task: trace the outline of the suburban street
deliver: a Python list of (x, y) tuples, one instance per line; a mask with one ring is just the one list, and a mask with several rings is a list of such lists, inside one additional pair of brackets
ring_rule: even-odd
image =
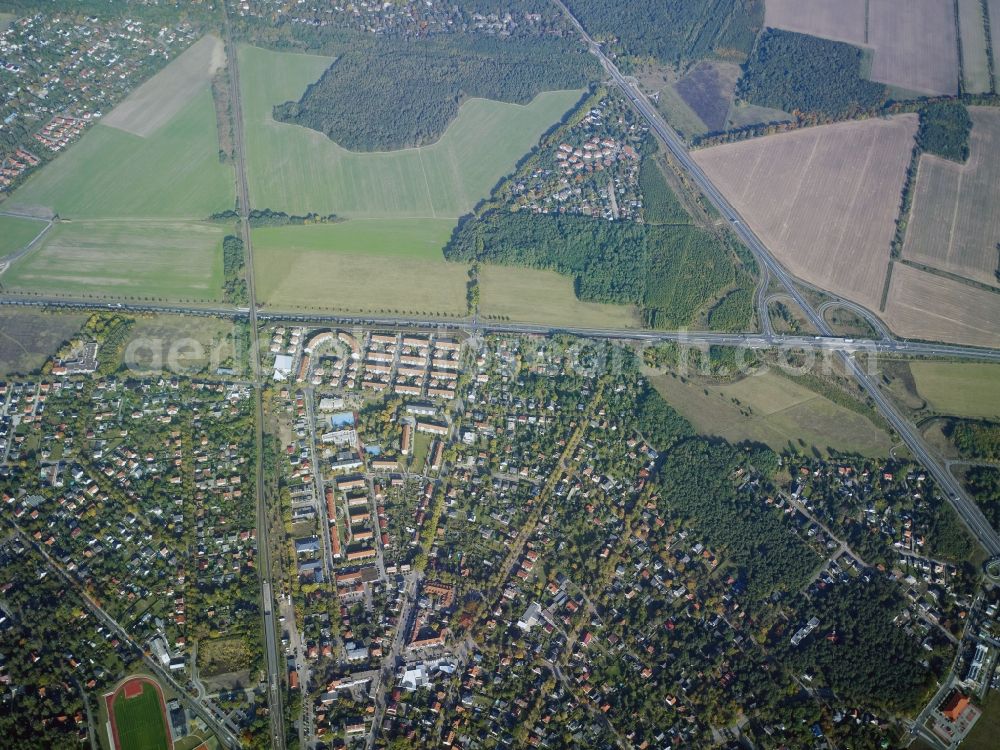
[[(738, 213), (692, 159), (681, 139), (665, 121), (641, 91), (624, 77), (561, 0), (554, 0), (576, 27), (594, 55), (675, 158), (704, 194), (732, 226), (733, 230), (753, 253), (761, 267), (779, 281), (822, 337), (833, 338), (832, 330), (820, 313), (809, 304), (789, 273), (782, 267)], [(1000, 535), (992, 527), (977, 506), (947, 469), (932, 456), (915, 430), (881, 391), (876, 382), (858, 363), (847, 343), (854, 344), (853, 340), (842, 339), (844, 346), (837, 349), (849, 372), (872, 398), (879, 410), (918, 460), (930, 472), (970, 531), (991, 556), (1000, 555)]]

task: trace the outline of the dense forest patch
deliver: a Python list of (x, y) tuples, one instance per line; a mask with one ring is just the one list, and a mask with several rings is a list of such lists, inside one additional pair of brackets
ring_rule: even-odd
[(865, 79), (862, 75), (863, 52), (857, 47), (807, 35), (778, 30), (768, 30), (760, 39), (744, 67), (744, 73), (737, 86), (737, 97), (756, 105), (793, 112), (816, 113), (831, 119), (843, 119), (883, 105), (887, 98), (887, 87)]
[(675, 63), (685, 59), (695, 59), (713, 56), (727, 59), (742, 60), (750, 50), (764, 20), (764, 0), (638, 0), (620, 0), (611, 4), (605, 0), (566, 0), (566, 4), (591, 35), (604, 42), (611, 51), (638, 57), (653, 57), (665, 63)]
[(427, 144), (437, 140), (457, 114), (461, 101), (471, 97), (525, 104), (542, 91), (584, 88), (598, 71), (595, 60), (575, 40), (559, 38), (508, 39), (462, 34), (420, 39), (364, 37), (353, 38), (341, 54), (316, 83), (310, 85), (298, 102), (288, 102), (274, 107), (274, 119), (319, 130), (345, 148), (357, 151), (382, 151)]
[(972, 128), (972, 120), (965, 106), (961, 103), (944, 101), (927, 104), (919, 110), (920, 123), (917, 135), (918, 145), (924, 152), (940, 156), (953, 161), (964, 163), (969, 157), (969, 139)]
[(479, 260), (483, 262), (553, 270), (573, 277), (576, 294), (581, 300), (641, 305), (649, 325), (656, 327), (675, 327), (685, 324), (714, 293), (735, 281), (735, 262), (729, 250), (711, 233), (693, 226), (658, 226), (606, 221), (584, 216), (560, 215), (534, 215), (497, 209), (467, 219), (457, 228), (444, 252), (447, 259), (461, 261)]

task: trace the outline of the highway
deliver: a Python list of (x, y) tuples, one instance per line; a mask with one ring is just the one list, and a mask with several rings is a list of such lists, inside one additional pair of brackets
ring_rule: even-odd
[(284, 750), (286, 743), (285, 719), (282, 698), (284, 671), (278, 633), (277, 614), (273, 605), (271, 545), (268, 532), (269, 528), (268, 508), (264, 492), (264, 443), (263, 434), (264, 420), (260, 358), (260, 348), (252, 241), (248, 216), (250, 209), (237, 50), (232, 37), (228, 3), (223, 3), (225, 22), (225, 45), (229, 72), (231, 117), (240, 229), (244, 246), (247, 288), (249, 299), (250, 359), (254, 383), (255, 419), (255, 486), (257, 509), (257, 566), (260, 574), (268, 700), (273, 748)]
[[(751, 251), (764, 271), (780, 282), (823, 338), (833, 338), (832, 331), (821, 314), (808, 303), (791, 276), (772, 255), (739, 214), (692, 159), (681, 139), (665, 121), (641, 91), (626, 79), (561, 0), (552, 0), (570, 20), (611, 78), (624, 93), (678, 162), (704, 194), (731, 225), (734, 231)], [(959, 482), (930, 453), (914, 429), (879, 389), (876, 381), (865, 372), (856, 361), (853, 352), (841, 348), (837, 350), (848, 371), (871, 397), (880, 411), (914, 455), (930, 473), (971, 532), (992, 556), (1000, 555), (1000, 536), (986, 520), (976, 504), (964, 491)]]

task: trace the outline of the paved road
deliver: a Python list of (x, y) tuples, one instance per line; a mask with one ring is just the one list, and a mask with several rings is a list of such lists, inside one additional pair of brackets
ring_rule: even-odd
[[(731, 225), (734, 231), (751, 251), (763, 269), (780, 282), (823, 338), (833, 338), (832, 331), (821, 314), (808, 303), (791, 276), (771, 254), (763, 243), (689, 155), (685, 145), (638, 88), (624, 78), (612, 61), (607, 57), (561, 0), (553, 0), (572, 22), (606, 71), (704, 194)], [(914, 429), (882, 393), (875, 380), (862, 369), (847, 346), (845, 338), (845, 346), (837, 350), (848, 371), (872, 398), (880, 411), (916, 457), (928, 470), (969, 529), (992, 556), (1000, 555), (1000, 535), (987, 521), (973, 500), (967, 496), (960, 484), (931, 454)], [(882, 344), (891, 350), (892, 344)]]
[(237, 50), (232, 37), (228, 3), (224, 3), (225, 25), (225, 42), (229, 72), (234, 154), (241, 235), (244, 247), (249, 304), (248, 310), (251, 348), (250, 357), (254, 383), (255, 419), (255, 485), (257, 505), (257, 562), (260, 572), (263, 621), (265, 640), (265, 661), (268, 675), (267, 688), (271, 723), (272, 747), (282, 750), (286, 747), (285, 717), (282, 702), (282, 681), (284, 677), (283, 655), (279, 645), (277, 615), (273, 607), (271, 545), (268, 535), (269, 524), (267, 503), (264, 493), (263, 427), (264, 421), (261, 386), (260, 348), (252, 241), (248, 218), (249, 208), (249, 197)]

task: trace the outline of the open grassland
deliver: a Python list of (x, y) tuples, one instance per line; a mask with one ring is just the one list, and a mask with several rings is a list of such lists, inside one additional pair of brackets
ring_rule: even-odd
[(4, 215), (0, 215), (0, 259), (23, 248), (35, 238), (46, 226), (46, 222), (40, 220)]
[(255, 276), (258, 295), (265, 304), (277, 309), (304, 309), (396, 314), (426, 313), (465, 314), (468, 266), (445, 261), (440, 251), (450, 235), (453, 222), (448, 220), (412, 219), (391, 221), (354, 220), (341, 223), (256, 229), (253, 233)]
[(702, 61), (675, 84), (677, 92), (698, 116), (710, 132), (724, 129), (727, 121), (734, 91), (741, 72), (740, 66), (729, 63)]
[(5, 288), (15, 291), (29, 291), (44, 294), (65, 294), (76, 297), (93, 296), (98, 298), (208, 301), (220, 298), (222, 283), (222, 257), (221, 246), (224, 228), (211, 224), (126, 221), (61, 222), (48, 233), (41, 244), (12, 266), (2, 277)]
[(987, 694), (981, 706), (983, 712), (973, 728), (962, 742), (962, 750), (995, 750), (997, 739), (1000, 735), (1000, 692), (991, 689)]
[(895, 333), (904, 337), (1000, 348), (1000, 294), (983, 290), (900, 263), (895, 263), (893, 270), (884, 319)]
[(214, 74), (226, 64), (223, 42), (216, 36), (206, 35), (182, 53), (170, 64), (136, 89), (103, 120), (104, 124), (147, 138), (175, 117), (200, 90), (209, 84)]
[(208, 85), (204, 85), (172, 119), (151, 136), (144, 138), (101, 124), (95, 126), (64, 154), (32, 177), (10, 197), (9, 209), (20, 205), (49, 207), (63, 218), (122, 218), (126, 217), (203, 219), (214, 212), (231, 209), (236, 198), (232, 167), (220, 163), (215, 108)]
[(871, 76), (873, 80), (917, 92), (929, 94), (953, 94), (957, 92), (959, 73), (957, 41), (955, 30), (953, 0), (869, 0), (869, 45), (875, 48)]
[(858, 45), (866, 43), (866, 24), (867, 0), (767, 0), (765, 4), (765, 26), (826, 38)]
[(963, 80), (965, 91), (973, 93), (990, 92), (989, 51), (988, 53), (983, 12), (982, 0), (957, 0), (959, 11), (959, 30), (961, 39)]
[(296, 214), (316, 213), (355, 217), (457, 217), (469, 211), (538, 141), (539, 137), (579, 100), (582, 91), (543, 92), (526, 106), (478, 99), (467, 100), (440, 140), (426, 147), (371, 153), (356, 153), (345, 150), (321, 133), (300, 126), (275, 122), (272, 115), (274, 105), (299, 98), (306, 87), (316, 81), (333, 60), (325, 57), (276, 52), (245, 46), (240, 51), (251, 198), (253, 205)]
[(517, 322), (543, 323), (552, 325), (597, 328), (618, 328), (641, 327), (637, 310), (632, 306), (583, 302), (576, 297), (571, 279), (556, 272), (505, 266), (484, 265), (479, 268), (480, 312), (482, 316), (502, 317)]
[(55, 354), (61, 346), (78, 332), (87, 319), (87, 314), (60, 313), (28, 308), (17, 308), (6, 306), (0, 309), (0, 377), (14, 373), (27, 374), (41, 368), (47, 358)]
[(917, 392), (928, 403), (928, 408), (942, 414), (975, 418), (1000, 418), (1000, 364), (912, 361), (909, 365)]
[(913, 114), (894, 118), (838, 123), (694, 151), (694, 158), (780, 261), (796, 276), (877, 310), (881, 297), (902, 184), (911, 153), (918, 119)]
[(751, 441), (765, 443), (775, 450), (808, 446), (822, 453), (830, 451), (852, 451), (872, 456), (886, 455), (892, 444), (888, 435), (862, 415), (838, 405), (813, 391), (774, 372), (766, 372), (744, 378), (732, 384), (706, 385), (668, 375), (653, 376), (650, 381), (671, 405), (694, 425), (701, 434), (722, 437), (732, 442)]
[(139, 316), (130, 329), (123, 348), (123, 360), (130, 369), (168, 370), (175, 373), (213, 372), (219, 367), (232, 367), (240, 372), (247, 352), (237, 352), (234, 337), (234, 322), (228, 319), (203, 316), (165, 314)]
[(164, 711), (158, 691), (151, 683), (144, 681), (139, 695), (127, 698), (123, 691), (118, 692), (113, 700), (114, 721), (117, 750), (170, 750), (170, 742)]
[(987, 284), (998, 285), (998, 244), (1000, 240), (1000, 109), (973, 106), (969, 111), (973, 121), (969, 161), (964, 165), (932, 155), (921, 155), (912, 210), (903, 251), (903, 257)]

